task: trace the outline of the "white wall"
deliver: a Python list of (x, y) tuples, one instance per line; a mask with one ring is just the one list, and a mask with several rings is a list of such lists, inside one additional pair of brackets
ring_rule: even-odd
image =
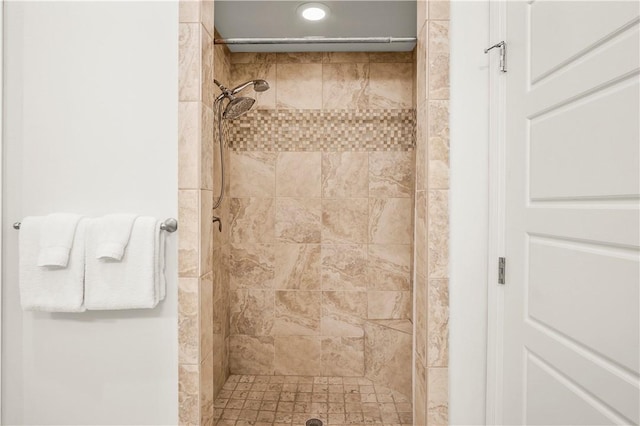
[(487, 268), (489, 161), (489, 57), (482, 52), (489, 44), (489, 1), (452, 1), (450, 34), (451, 48), (450, 76), (451, 88), (450, 121), (451, 208), (450, 273), (450, 393), (449, 417), (450, 424), (459, 425), (485, 424), (487, 309)]
[(177, 215), (177, 74), (178, 14), (176, 2), (5, 2), (5, 98), (3, 248), (2, 424), (175, 424), (177, 420), (177, 307), (176, 234), (168, 242), (168, 298), (155, 310), (96, 312), (76, 314), (23, 313), (19, 306), (17, 271), (17, 233), (9, 226), (26, 215), (40, 215), (58, 211), (72, 211), (94, 216), (112, 212), (131, 212), (163, 218)]

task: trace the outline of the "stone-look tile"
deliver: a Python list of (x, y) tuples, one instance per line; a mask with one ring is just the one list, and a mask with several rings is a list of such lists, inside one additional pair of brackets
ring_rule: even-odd
[(199, 381), (200, 407), (200, 426), (209, 425), (214, 426), (214, 386), (213, 381), (214, 377), (213, 364), (214, 364), (213, 353), (209, 353), (200, 365)]
[(214, 0), (202, 0), (201, 11), (201, 21), (205, 29), (211, 37), (214, 37), (215, 30), (214, 25)]
[(427, 384), (426, 369), (417, 358), (414, 363), (415, 367), (414, 394), (414, 425), (427, 425), (426, 416), (426, 412)]
[(410, 197), (413, 191), (413, 152), (369, 152), (369, 196), (381, 198), (394, 197)]
[(428, 150), (429, 158), (429, 189), (448, 189), (449, 185), (449, 102), (445, 100), (435, 100), (428, 103), (429, 119)]
[(428, 127), (427, 123), (428, 111), (427, 100), (418, 105), (416, 109), (416, 130), (415, 153), (415, 187), (417, 191), (422, 191), (426, 189), (428, 184), (427, 180), (428, 172)]
[(277, 92), (276, 90), (277, 107), (285, 109), (318, 109), (322, 108), (322, 64), (277, 64)]
[(366, 290), (367, 284), (367, 251), (365, 245), (348, 245), (339, 244), (335, 245), (322, 245), (322, 290)]
[(278, 64), (295, 63), (322, 63), (323, 53), (321, 52), (284, 52), (280, 53), (277, 53), (276, 60)]
[(229, 280), (231, 289), (244, 288), (252, 288), (256, 289), (273, 287), (275, 264), (275, 260), (272, 245), (262, 244), (249, 244), (240, 246), (233, 245), (230, 250), (229, 267)]
[(414, 287), (415, 297), (415, 308), (414, 312), (415, 318), (415, 346), (416, 356), (420, 363), (425, 366), (427, 365), (428, 325), (427, 286), (427, 280), (425, 276), (421, 275), (416, 275), (415, 280), (416, 282)]
[(278, 154), (276, 170), (276, 195), (279, 197), (320, 197), (321, 193), (321, 160), (322, 154), (319, 152), (282, 152)]
[(322, 376), (364, 376), (364, 337), (326, 337), (322, 339)]
[(445, 190), (431, 190), (428, 195), (428, 263), (429, 267), (428, 278), (448, 278), (449, 238), (448, 192)]
[(199, 191), (191, 190), (180, 190), (178, 195), (179, 205), (178, 219), (180, 224), (180, 230), (178, 242), (179, 260), (178, 270), (181, 277), (199, 277), (199, 251), (200, 247), (199, 222), (200, 221), (199, 214), (200, 208)]
[(373, 63), (413, 63), (413, 52), (370, 52), (369, 54), (370, 62)]
[(377, 244), (411, 244), (412, 234), (412, 201), (408, 198), (371, 198), (369, 201), (369, 242)]
[(179, 278), (178, 300), (179, 312), (178, 316), (179, 336), (179, 362), (182, 364), (198, 364), (199, 336), (199, 330), (198, 315), (199, 311), (198, 290), (199, 280), (196, 278), (183, 278)]
[(200, 359), (202, 362), (213, 350), (213, 275), (211, 272), (199, 279), (199, 319)]
[(427, 0), (417, 0), (417, 26), (418, 32), (425, 24), (428, 18), (428, 14), (429, 10), (428, 9)]
[(412, 302), (411, 291), (367, 291), (368, 319), (407, 319), (411, 318)]
[[(243, 96), (249, 96), (257, 100), (253, 108), (260, 109), (275, 109), (276, 105), (277, 79), (276, 81), (276, 65), (273, 63), (237, 63), (231, 65), (231, 71), (232, 83), (229, 83), (232, 88), (245, 82), (256, 79), (262, 79), (268, 82), (270, 86), (269, 90), (262, 92), (256, 92), (250, 87), (243, 92)], [(220, 82), (224, 85), (226, 83)]]
[(233, 243), (269, 243), (274, 241), (275, 233), (275, 200), (272, 198), (232, 198), (230, 204), (231, 223), (230, 224), (230, 238)]
[(431, 20), (449, 20), (450, 8), (450, 4), (449, 0), (436, 0), (429, 2), (429, 16)]
[(211, 215), (213, 203), (213, 195), (212, 191), (202, 190), (204, 191), (200, 191), (200, 246), (199, 250), (200, 254), (200, 269), (199, 274), (203, 275), (211, 272), (212, 268), (213, 255), (213, 224), (211, 219)]
[(323, 63), (369, 63), (369, 52), (324, 52), (323, 57)]
[(308, 376), (319, 375), (321, 372), (321, 343), (319, 337), (301, 336), (279, 336), (275, 338), (275, 374), (290, 375), (301, 375)]
[(225, 344), (229, 341), (221, 334), (214, 334), (213, 337), (214, 349), (212, 354), (213, 360), (213, 380), (214, 398), (217, 398), (228, 376), (228, 371), (226, 366), (228, 363), (228, 345)]
[(253, 336), (270, 335), (273, 327), (274, 315), (274, 292), (269, 290), (239, 289), (231, 292), (230, 305), (230, 333), (235, 334), (251, 335)]
[(323, 84), (322, 107), (325, 109), (364, 109), (368, 107), (369, 103), (369, 64), (363, 63), (341, 63), (339, 64), (325, 64), (323, 68)]
[(212, 282), (212, 297), (213, 301), (212, 310), (212, 326), (213, 334), (219, 334), (224, 332), (223, 328), (226, 324), (227, 320), (228, 298), (228, 288), (229, 284), (226, 275), (226, 268), (228, 265), (228, 257), (225, 256), (226, 247), (214, 249), (212, 257), (213, 259)]
[(200, 36), (201, 26), (199, 23), (181, 23), (179, 26), (179, 101), (200, 101), (200, 86), (201, 64)]
[(178, 374), (179, 384), (179, 424), (184, 425), (199, 425), (199, 369), (197, 364), (180, 364)]
[(430, 280), (428, 287), (428, 367), (448, 367), (448, 341), (449, 333), (448, 329), (449, 309), (449, 299), (448, 280)]
[(429, 78), (428, 71), (428, 53), (427, 49), (428, 43), (428, 25), (424, 25), (418, 33), (416, 51), (416, 96), (416, 107), (428, 99), (428, 82)]
[(271, 64), (275, 64), (277, 59), (276, 53), (266, 52), (232, 52), (231, 55), (231, 64), (260, 64), (264, 63)]
[(199, 174), (200, 164), (199, 160), (200, 144), (200, 102), (179, 102), (178, 106), (179, 128), (178, 134), (179, 138), (178, 153), (179, 157), (178, 184), (180, 189), (199, 189)]
[[(212, 190), (214, 183), (213, 173), (214, 173), (214, 146), (219, 146), (214, 143), (213, 131), (214, 125), (214, 114), (212, 109), (202, 103), (201, 112), (201, 125), (200, 162), (200, 189)], [(218, 173), (220, 169), (216, 169)]]
[(387, 245), (371, 244), (368, 246), (367, 267), (367, 278), (368, 288), (372, 290), (398, 290), (411, 291), (411, 245)]
[(179, 0), (179, 23), (195, 23), (200, 22), (200, 0)]
[(321, 293), (314, 291), (275, 291), (275, 317), (273, 330), (273, 334), (277, 336), (306, 335), (315, 335), (320, 334), (321, 302)]
[(411, 393), (412, 380), (411, 376), (412, 354), (411, 355), (412, 339), (411, 333), (407, 333), (369, 321), (365, 323), (365, 377), (376, 383), (383, 383), (387, 387), (408, 397)]
[(368, 205), (367, 207), (368, 199), (364, 198), (350, 198), (348, 199), (323, 199), (322, 204), (322, 239), (323, 243), (345, 244), (354, 243), (367, 243)]
[(275, 288), (280, 289), (311, 290), (320, 290), (321, 282), (320, 268), (321, 250), (321, 246), (316, 244), (277, 244), (275, 247)]
[(449, 50), (449, 37), (448, 33), (449, 29), (449, 22), (444, 20), (436, 21), (431, 20), (429, 23), (429, 45), (428, 49), (430, 54), (433, 52), (443, 53), (447, 53)]
[(230, 193), (231, 197), (271, 197), (275, 195), (275, 170), (277, 153), (273, 152), (253, 152), (231, 152), (230, 157)]
[(272, 375), (274, 371), (274, 338), (270, 336), (258, 336), (232, 335), (229, 342), (230, 350), (229, 365), (231, 374), (249, 374)]
[(415, 206), (415, 232), (413, 246), (414, 244), (414, 264), (416, 275), (421, 275), (426, 278), (428, 273), (427, 270), (428, 265), (427, 256), (427, 247), (428, 243), (427, 228), (427, 197), (425, 191), (419, 191), (416, 193)]
[(368, 153), (364, 152), (327, 152), (322, 154), (322, 196), (330, 198), (368, 197)]
[(276, 214), (275, 235), (277, 240), (281, 242), (298, 243), (320, 243), (321, 239), (322, 207), (322, 201), (318, 198), (276, 198)]
[(429, 55), (429, 99), (449, 99), (449, 53), (431, 52)]
[(385, 109), (383, 108), (411, 108), (413, 103), (413, 64), (407, 63), (370, 63), (369, 108)]
[(427, 417), (427, 425), (448, 425), (448, 368), (429, 368), (427, 374), (428, 378)]
[(367, 292), (351, 291), (322, 291), (322, 336), (362, 337), (363, 333), (362, 325), (367, 315)]
[(212, 109), (215, 98), (214, 85), (214, 48), (212, 36), (202, 27), (200, 31), (201, 39), (200, 47), (201, 47), (201, 99), (204, 104)]

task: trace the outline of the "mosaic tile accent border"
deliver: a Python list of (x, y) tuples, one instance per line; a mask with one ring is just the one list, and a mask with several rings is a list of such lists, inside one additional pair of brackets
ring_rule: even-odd
[(301, 109), (299, 110), (255, 110), (233, 121), (228, 128), (230, 149), (236, 151), (412, 151), (415, 147), (415, 109), (326, 110)]

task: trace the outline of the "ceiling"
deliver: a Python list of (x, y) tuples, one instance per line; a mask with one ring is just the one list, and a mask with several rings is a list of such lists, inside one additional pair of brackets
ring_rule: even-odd
[[(301, 1), (292, 0), (284, 1), (254, 0), (215, 0), (215, 27), (223, 38), (267, 38), (323, 36), (328, 37), (416, 37), (416, 1), (390, 0), (322, 1), (330, 10), (330, 15), (321, 21), (307, 21), (298, 16), (297, 9), (299, 5), (317, 0)], [(307, 51), (411, 51), (415, 46), (414, 42), (406, 43), (348, 44), (291, 44), (269, 45), (229, 45), (231, 52), (284, 52)]]

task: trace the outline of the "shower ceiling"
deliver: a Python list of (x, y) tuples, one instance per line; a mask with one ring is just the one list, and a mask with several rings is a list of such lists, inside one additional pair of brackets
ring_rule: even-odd
[[(331, 13), (324, 20), (312, 22), (301, 19), (296, 8), (309, 1), (229, 0), (215, 0), (215, 27), (223, 38), (266, 38), (323, 36), (328, 37), (416, 37), (416, 1), (397, 0), (393, 1), (321, 1), (330, 8)], [(231, 52), (284, 52), (307, 51), (410, 51), (415, 47), (415, 43), (372, 44), (357, 43), (339, 44), (238, 45), (229, 45)]]

